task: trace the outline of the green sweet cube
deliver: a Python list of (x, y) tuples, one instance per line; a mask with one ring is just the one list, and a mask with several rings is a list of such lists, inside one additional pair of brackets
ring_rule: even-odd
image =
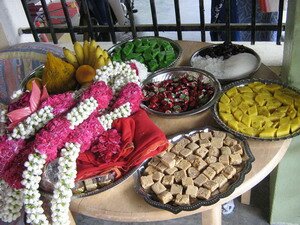
[(156, 70), (156, 68), (157, 70), (159, 66), (156, 60), (154, 59), (150, 61), (148, 65), (149, 66), (149, 70), (152, 72)]

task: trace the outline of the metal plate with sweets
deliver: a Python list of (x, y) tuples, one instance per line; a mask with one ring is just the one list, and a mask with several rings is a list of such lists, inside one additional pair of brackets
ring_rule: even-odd
[[(147, 40), (154, 40), (159, 42), (160, 41), (165, 41), (169, 43), (172, 47), (174, 51), (175, 55), (175, 57), (172, 62), (165, 66), (159, 68), (151, 72), (154, 72), (164, 68), (172, 67), (177, 65), (181, 57), (182, 53), (182, 49), (179, 44), (172, 40), (168, 38), (162, 37), (144, 36), (146, 37), (139, 37), (121, 42), (113, 46), (109, 49), (108, 48), (108, 53), (112, 59), (113, 61), (113, 57), (117, 49), (122, 47), (126, 45), (126, 43), (133, 42), (137, 40), (142, 40), (140, 41)], [(130, 59), (128, 59), (122, 58), (122, 61), (126, 61)], [(135, 60), (139, 61), (141, 60), (137, 59)], [(149, 69), (148, 67), (148, 71), (152, 71)], [(134, 58), (133, 58), (131, 59), (136, 59)]]
[(26, 89), (26, 85), (28, 81), (32, 78), (38, 78), (42, 79), (42, 77), (43, 71), (45, 66), (43, 65), (39, 65), (41, 66), (36, 67), (32, 72), (25, 76), (26, 77), (22, 80), (21, 84), (21, 88), (24, 90)]
[[(77, 198), (84, 197), (96, 194), (101, 193), (117, 186), (122, 183), (126, 180), (138, 170), (138, 166), (132, 169), (125, 174), (119, 179), (115, 179), (115, 173), (113, 172), (106, 174), (92, 177), (84, 180), (78, 181), (75, 183), (75, 187), (71, 189), (73, 193), (73, 198)], [(54, 161), (48, 164), (45, 168), (42, 177), (41, 184), (41, 188), (44, 193), (45, 194), (50, 196), (54, 189), (54, 185), (57, 181), (58, 177), (57, 178), (58, 170), (58, 160), (54, 160)]]
[(168, 80), (178, 79), (186, 75), (191, 76), (199, 80), (203, 83), (208, 84), (213, 88), (213, 93), (211, 97), (208, 101), (203, 104), (199, 105), (193, 109), (187, 111), (166, 113), (151, 109), (143, 102), (140, 106), (147, 111), (147, 112), (161, 116), (170, 117), (188, 116), (200, 113), (206, 110), (211, 107), (214, 103), (221, 89), (221, 86), (218, 80), (213, 77), (213, 75), (203, 70), (198, 69), (190, 67), (181, 67), (177, 67), (161, 70), (151, 75), (143, 82), (143, 86), (144, 86), (150, 83), (157, 83)]
[[(244, 138), (248, 138), (257, 140), (266, 141), (272, 141), (283, 140), (291, 138), (296, 136), (300, 134), (300, 101), (300, 92), (299, 90), (279, 81), (272, 80), (256, 79), (252, 78), (254, 79), (247, 79), (234, 82), (225, 86), (220, 94), (217, 99), (212, 109), (213, 111), (213, 117), (222, 128), (236, 136)], [(290, 134), (288, 135), (277, 137), (263, 137), (248, 135), (232, 128), (224, 122), (220, 116), (219, 109), (219, 105), (220, 99), (224, 93), (225, 93), (229, 90), (235, 87), (244, 87), (250, 84), (254, 83), (255, 82), (261, 82), (261, 83), (269, 85), (274, 84), (282, 86), (283, 88), (289, 92), (293, 93), (298, 96), (294, 98), (298, 99), (298, 115), (296, 110), (296, 116), (299, 120), (298, 121), (299, 129), (298, 129), (294, 132), (290, 132)]]
[[(208, 200), (203, 200), (196, 198), (192, 198), (189, 205), (177, 205), (172, 201), (164, 205), (151, 190), (146, 190), (142, 187), (140, 179), (143, 173), (151, 159), (145, 161), (134, 176), (135, 178), (135, 189), (138, 194), (149, 204), (157, 208), (163, 209), (171, 212), (176, 214), (182, 211), (192, 211), (204, 206), (212, 205), (219, 201), (221, 198), (225, 198), (232, 194), (237, 187), (241, 185), (244, 180), (246, 174), (250, 171), (252, 167), (252, 163), (255, 159), (251, 151), (247, 142), (244, 138), (235, 138), (232, 134), (222, 131), (228, 136), (238, 141), (238, 143), (242, 146), (243, 152), (243, 159), (240, 170), (231, 178), (228, 182), (230, 181), (229, 185), (223, 190), (216, 194), (211, 196)], [(221, 131), (215, 128), (207, 126), (203, 128), (195, 130), (185, 133), (181, 133), (173, 136), (169, 138), (170, 145), (174, 145), (182, 139), (191, 137), (193, 134), (200, 133), (205, 133), (215, 131)]]

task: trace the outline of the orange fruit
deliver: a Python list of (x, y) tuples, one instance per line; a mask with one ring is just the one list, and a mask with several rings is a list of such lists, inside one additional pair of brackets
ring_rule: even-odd
[(39, 78), (34, 77), (30, 79), (29, 79), (26, 84), (26, 89), (30, 91), (32, 91), (32, 82), (35, 81), (37, 85), (41, 90), (42, 86), (42, 80)]
[(95, 77), (96, 73), (95, 69), (89, 65), (81, 65), (76, 71), (76, 81), (77, 79), (78, 83), (83, 84), (87, 83), (92, 82), (94, 77)]

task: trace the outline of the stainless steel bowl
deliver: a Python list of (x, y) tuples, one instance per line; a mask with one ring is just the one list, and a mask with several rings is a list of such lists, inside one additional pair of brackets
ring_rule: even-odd
[(149, 83), (158, 82), (171, 79), (175, 77), (180, 77), (188, 73), (190, 75), (196, 77), (202, 77), (202, 82), (207, 83), (209, 83), (214, 89), (214, 93), (210, 100), (205, 104), (201, 106), (198, 108), (188, 111), (177, 113), (169, 113), (169, 114), (157, 111), (150, 108), (142, 102), (141, 107), (147, 111), (147, 112), (155, 114), (161, 116), (168, 116), (166, 117), (174, 116), (178, 117), (179, 116), (188, 116), (203, 112), (212, 106), (216, 100), (221, 89), (221, 85), (217, 79), (213, 77), (213, 75), (203, 70), (198, 69), (190, 67), (176, 67), (174, 68), (170, 68), (158, 71), (147, 78), (143, 83), (143, 85), (145, 85)]
[[(124, 41), (117, 44), (108, 49), (108, 54), (112, 57), (116, 48), (120, 47), (125, 44), (129, 42), (134, 42), (132, 41), (139, 39), (137, 40), (148, 39), (157, 39), (164, 40), (170, 43), (172, 46), (175, 52), (176, 56), (175, 60), (170, 64), (169, 64), (167, 68), (172, 67), (177, 65), (182, 54), (182, 49), (179, 44), (172, 40), (168, 38), (162, 37), (144, 36), (146, 37), (137, 37), (137, 38)], [(160, 70), (165, 68), (161, 68), (155, 71), (155, 72)]]
[[(238, 80), (246, 78), (250, 76), (258, 70), (261, 64), (261, 59), (259, 55), (252, 49), (241, 45), (233, 44), (231, 45), (238, 46), (242, 46), (244, 50), (241, 52), (239, 53), (249, 53), (253, 55), (254, 55), (257, 60), (257, 63), (255, 69), (248, 73), (241, 74), (238, 76), (233, 78), (227, 79), (216, 78), (222, 83), (227, 83)], [(193, 53), (191, 57), (190, 58), (189, 63), (191, 67), (196, 68), (193, 63), (196, 57), (200, 56), (203, 57), (207, 56), (209, 51), (214, 48), (221, 45), (215, 44), (200, 49)]]
[(35, 68), (32, 72), (25, 76), (25, 77), (22, 81), (20, 85), (22, 90), (25, 91), (26, 89), (26, 85), (28, 81), (32, 78), (37, 76), (37, 74), (39, 71), (43, 71), (45, 66), (43, 64)]

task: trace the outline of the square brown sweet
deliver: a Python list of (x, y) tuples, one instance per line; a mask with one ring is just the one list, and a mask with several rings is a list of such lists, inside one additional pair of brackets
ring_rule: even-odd
[(220, 192), (217, 188), (216, 190), (211, 193), (211, 195), (212, 197), (221, 193)]
[(200, 135), (200, 139), (205, 139), (210, 140), (212, 136), (212, 133), (210, 132), (201, 132)]
[(212, 138), (211, 139), (211, 146), (212, 146), (219, 149), (220, 148), (223, 146), (223, 139), (218, 137), (214, 137)]
[(226, 138), (226, 133), (222, 131), (213, 131), (213, 137), (216, 137), (224, 139)]
[(174, 172), (178, 171), (178, 168), (174, 167), (170, 168), (169, 168), (164, 171), (166, 174), (170, 175), (174, 174)]
[(232, 153), (230, 147), (226, 146), (224, 146), (219, 150), (221, 150), (221, 154), (224, 155), (230, 155)]
[[(160, 153), (157, 155), (160, 159), (167, 151), (164, 151)], [(172, 144), (171, 146), (171, 143), (169, 143), (168, 152), (170, 148), (171, 149), (174, 145)]]
[(174, 182), (174, 175), (168, 175), (164, 176), (162, 180), (162, 184), (166, 186), (171, 186)]
[(175, 180), (175, 182), (179, 183), (177, 182), (180, 182), (183, 178), (187, 177), (186, 172), (185, 170), (180, 170), (178, 172), (177, 170), (174, 174)]
[(228, 179), (230, 179), (236, 174), (236, 170), (233, 166), (229, 165), (227, 166), (226, 166), (222, 172), (223, 175)]
[(172, 195), (182, 194), (183, 188), (183, 186), (176, 184), (172, 184), (171, 187), (170, 191)]
[(144, 174), (149, 175), (154, 173), (158, 171), (157, 170), (155, 167), (151, 166), (147, 166), (145, 170), (144, 169)]
[(225, 185), (225, 183), (229, 180), (222, 174), (221, 174), (217, 176), (212, 180), (218, 183), (218, 187), (220, 188)]
[(211, 143), (209, 139), (200, 139), (199, 142), (200, 147), (210, 147), (211, 145)]
[(174, 158), (175, 160), (175, 166), (179, 164), (183, 159), (183, 157), (178, 155)]
[(197, 177), (200, 173), (200, 171), (193, 167), (189, 167), (191, 168), (188, 168), (187, 173), (187, 175), (193, 179)]
[(239, 144), (235, 144), (237, 145), (233, 145), (231, 148), (232, 152), (235, 153), (242, 155), (243, 153), (243, 149), (241, 145)]
[(154, 157), (149, 161), (148, 165), (154, 166), (154, 167), (158, 165), (160, 162), (160, 158), (156, 157)]
[(238, 143), (237, 140), (234, 139), (228, 136), (224, 139), (224, 144), (228, 146), (232, 146), (237, 144)]
[(192, 165), (199, 171), (200, 171), (206, 168), (207, 164), (208, 166), (207, 162), (206, 162), (201, 158), (196, 158), (193, 163)]
[(180, 205), (189, 205), (190, 203), (189, 196), (187, 195), (178, 194), (176, 195), (175, 204)]
[(209, 151), (206, 147), (201, 147), (197, 149), (197, 151), (196, 149), (194, 153), (202, 158), (204, 158), (207, 154)]
[(192, 151), (194, 150), (192, 150), (188, 148), (185, 148), (181, 150), (179, 154), (185, 158), (194, 152)]
[(191, 163), (193, 163), (195, 159), (200, 158), (199, 156), (192, 154), (188, 156), (187, 155), (186, 160), (187, 160)]
[(162, 177), (163, 179), (164, 174), (158, 171), (156, 173), (155, 171), (152, 175), (152, 179), (155, 181), (161, 181)]
[(229, 186), (230, 186), (229, 182), (226, 182), (223, 186), (219, 188), (220, 193), (223, 193), (228, 190)]
[(190, 137), (190, 139), (193, 141), (191, 142), (195, 142), (199, 141), (200, 138), (199, 133), (194, 133), (196, 134), (192, 134)]
[(162, 193), (162, 192), (166, 191), (166, 187), (161, 183), (159, 182), (154, 183), (151, 187), (151, 188), (156, 195), (157, 193), (157, 195)]
[(186, 178), (183, 178), (181, 182), (182, 182), (182, 186), (185, 187), (189, 186), (190, 185), (194, 185), (194, 183), (193, 179), (189, 177), (184, 177)]
[(240, 154), (236, 153), (235, 154), (231, 154), (230, 157), (230, 164), (233, 165), (240, 165), (242, 162), (242, 158)]
[(203, 174), (209, 178), (209, 180), (212, 180), (215, 176), (216, 175), (216, 171), (210, 167), (207, 167), (203, 172)]
[(209, 164), (211, 164), (217, 162), (217, 158), (214, 156), (210, 156), (206, 157), (205, 161)]
[(204, 187), (208, 189), (212, 192), (216, 190), (217, 189), (219, 185), (216, 181), (210, 180), (206, 182), (203, 184)]
[(194, 184), (199, 187), (200, 187), (206, 182), (209, 180), (204, 174), (200, 174), (195, 180), (194, 178)]
[(199, 145), (194, 142), (193, 142), (189, 144), (185, 147), (191, 150), (195, 150), (195, 149), (199, 148)]
[(192, 198), (196, 198), (198, 193), (198, 187), (197, 187), (193, 185), (188, 185), (186, 190), (185, 193), (187, 195), (191, 196)]
[(162, 192), (163, 193), (157, 195), (158, 199), (164, 204), (166, 204), (174, 199), (173, 198), (173, 197), (171, 193), (167, 191), (166, 191)]
[(178, 168), (182, 170), (187, 170), (190, 166), (191, 168), (191, 163), (188, 161), (184, 159), (180, 161), (176, 166)]
[(162, 156), (164, 157), (175, 158), (176, 156), (176, 154), (172, 152), (167, 152)]
[(208, 156), (212, 156), (219, 157), (220, 153), (220, 150), (217, 148), (212, 146), (210, 147), (209, 147), (208, 151), (209, 149)]
[(179, 155), (179, 152), (184, 148), (180, 145), (175, 144), (171, 149), (170, 152), (171, 152), (177, 155), (178, 153)]
[(173, 158), (165, 154), (161, 159), (161, 162), (166, 166), (169, 168), (171, 168), (175, 166), (176, 160)]
[(152, 177), (152, 175), (148, 175), (146, 176), (141, 176), (141, 186), (145, 189), (147, 189), (151, 187), (154, 183)]
[(168, 167), (164, 164), (161, 162), (155, 167), (158, 171), (159, 171), (163, 173)]
[(209, 165), (210, 167), (214, 169), (217, 173), (217, 174), (221, 172), (225, 167), (222, 163), (218, 162), (214, 163), (213, 163)]
[(206, 188), (201, 187), (198, 189), (197, 198), (207, 200), (209, 199), (211, 195), (211, 191), (210, 190)]
[(219, 162), (220, 162), (224, 165), (229, 165), (230, 163), (229, 155), (221, 155), (219, 158)]
[(187, 138), (183, 137), (185, 138), (180, 139), (176, 144), (176, 146), (180, 147), (182, 148), (180, 149), (185, 148), (186, 145), (192, 142)]

